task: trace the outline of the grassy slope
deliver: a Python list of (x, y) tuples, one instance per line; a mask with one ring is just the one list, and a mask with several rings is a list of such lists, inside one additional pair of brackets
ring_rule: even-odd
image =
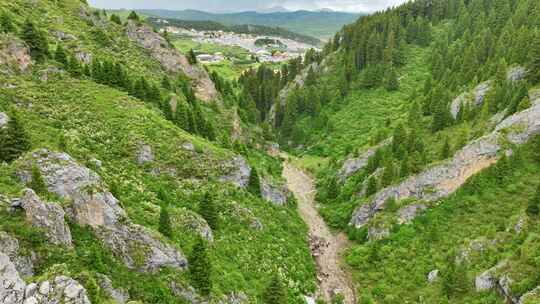
[[(452, 259), (473, 240), (498, 240), (494, 245), (485, 245), (485, 251), (473, 251), (465, 265), (466, 271), (459, 279), (465, 282), (465, 290), (450, 297), (450, 303), (503, 303), (502, 299), (491, 293), (475, 293), (473, 284), (475, 276), (490, 268), (506, 257), (512, 257), (513, 262), (512, 277), (516, 280), (511, 287), (520, 294), (537, 286), (540, 282), (535, 276), (526, 277), (524, 269), (534, 268), (534, 264), (527, 260), (524, 252), (537, 253), (538, 241), (535, 236), (539, 233), (537, 219), (529, 219), (525, 229), (521, 234), (514, 233), (514, 227), (540, 182), (540, 164), (530, 158), (531, 147), (526, 147), (522, 153), (524, 158), (521, 163), (515, 165), (512, 171), (502, 183), (495, 182), (491, 177), (495, 170), (488, 170), (472, 179), (480, 182), (481, 187), (467, 186), (448, 198), (441, 201), (438, 205), (419, 217), (410, 225), (400, 227), (389, 239), (364, 245), (355, 245), (348, 254), (347, 261), (354, 269), (354, 277), (360, 283), (362, 294), (372, 294), (379, 303), (415, 303), (421, 299), (426, 303), (443, 303), (441, 279), (432, 285), (427, 283), (427, 274), (434, 269), (440, 269), (443, 276), (448, 259)], [(533, 240), (522, 245), (526, 238)]]
[[(215, 178), (224, 173), (218, 164), (234, 156), (232, 152), (184, 132), (163, 118), (161, 113), (120, 91), (85, 80), (75, 80), (66, 75), (49, 76), (49, 82), (40, 82), (39, 75), (47, 66), (34, 66), (32, 75), (1, 75), (1, 82), (12, 84), (14, 88), (0, 88), (0, 111), (16, 111), (30, 136), (33, 149), (45, 147), (54, 150), (64, 150), (83, 164), (95, 169), (110, 186), (114, 185), (122, 204), (133, 221), (157, 230), (160, 204), (156, 192), (159, 187), (164, 187), (171, 197), (173, 221), (199, 209), (200, 196), (207, 191), (214, 193), (220, 215), (220, 225), (210, 252), (214, 267), (213, 278), (215, 295), (243, 291), (253, 300), (260, 295), (273, 274), (278, 272), (290, 288), (291, 302), (302, 303), (299, 295), (314, 289), (315, 270), (307, 245), (307, 229), (292, 207), (279, 208), (246, 193), (216, 182)], [(180, 303), (179, 299), (172, 296), (166, 280), (187, 281), (187, 274), (165, 271), (157, 275), (147, 276), (129, 271), (96, 242), (88, 231), (72, 226), (76, 248), (68, 251), (48, 245), (39, 234), (25, 225), (21, 214), (13, 216), (1, 211), (2, 222), (0, 230), (7, 230), (19, 236), (27, 249), (43, 253), (37, 270), (39, 275), (51, 271), (50, 266), (62, 262), (73, 275), (84, 273), (90, 274), (85, 286), (91, 290), (95, 271), (110, 275), (115, 285), (129, 289), (132, 299), (152, 303)], [(31, 17), (45, 30), (54, 29), (73, 34), (78, 39), (68, 43), (100, 57), (112, 57), (128, 63), (132, 71), (159, 80), (163, 75), (160, 66), (141, 49), (128, 41), (116, 25), (107, 24), (107, 35), (117, 43), (106, 46), (100, 45), (91, 33), (95, 28), (77, 17), (80, 5), (79, 1), (63, 1), (60, 8), (47, 1), (35, 6), (22, 1), (0, 3), (0, 7), (13, 13), (20, 25), (25, 16)], [(22, 186), (14, 174), (17, 165), (0, 165), (0, 193), (12, 197), (18, 196)], [(280, 166), (277, 160), (249, 151), (247, 157), (263, 173), (280, 176)], [(189, 255), (196, 233), (180, 225), (171, 241)], [(141, 167), (136, 164), (136, 151), (140, 143), (150, 144), (157, 158), (153, 164)], [(179, 147), (188, 140), (196, 146), (196, 152), (186, 151)], [(261, 231), (254, 230), (250, 225), (256, 218), (264, 225)], [(91, 158), (99, 159), (104, 165), (99, 169), (93, 165)], [(157, 168), (163, 173), (157, 175), (151, 172)], [(102, 298), (103, 294), (93, 293), (94, 297)], [(176, 172), (173, 177), (165, 172)]]

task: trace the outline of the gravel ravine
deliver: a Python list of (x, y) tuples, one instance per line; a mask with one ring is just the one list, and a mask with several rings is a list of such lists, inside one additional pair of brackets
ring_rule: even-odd
[(342, 233), (333, 235), (319, 214), (314, 204), (315, 192), (313, 181), (308, 175), (285, 160), (284, 165), (283, 175), (287, 182), (289, 188), (294, 194), (298, 202), (298, 212), (309, 227), (310, 235), (310, 246), (315, 260), (317, 264), (318, 288), (318, 292), (316, 296), (325, 299), (329, 304), (334, 294), (343, 294), (345, 304), (356, 304), (354, 287), (349, 275), (343, 268), (341, 254), (348, 246), (347, 237)]

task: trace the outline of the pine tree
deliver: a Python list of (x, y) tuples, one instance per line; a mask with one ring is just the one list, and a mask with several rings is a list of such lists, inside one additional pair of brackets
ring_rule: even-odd
[(376, 193), (378, 189), (377, 180), (375, 177), (376, 176), (371, 176), (368, 180), (366, 190), (366, 196), (370, 196)]
[(41, 62), (47, 58), (49, 54), (48, 44), (47, 39), (44, 33), (38, 29), (32, 21), (28, 19), (23, 26), (22, 31), (21, 38), (28, 44), (30, 51), (31, 57), (35, 59), (36, 61)]
[(123, 24), (122, 23), (121, 20), (119, 16), (115, 14), (112, 14), (110, 17), (110, 21), (119, 25)]
[(65, 67), (69, 66), (68, 65), (68, 59), (63, 47), (62, 46), (61, 44), (58, 44), (56, 49), (55, 56), (54, 55), (55, 60), (62, 64)]
[(248, 185), (248, 191), (254, 195), (256, 196), (260, 196), (261, 195), (260, 184), (260, 179), (257, 171), (255, 167), (253, 167), (251, 171), (251, 172)]
[(199, 212), (200, 215), (205, 219), (208, 224), (213, 230), (217, 230), (218, 228), (218, 222), (219, 218), (216, 206), (214, 201), (210, 193), (206, 192), (200, 205)]
[(16, 115), (14, 113), (9, 119), (7, 125), (0, 129), (0, 162), (10, 162), (16, 159), (23, 153), (30, 149), (30, 142), (28, 137), (24, 129), (20, 123)]
[(381, 182), (381, 186), (384, 187), (391, 185), (394, 180), (395, 176), (395, 169), (394, 165), (392, 161), (388, 161), (384, 169)]
[(43, 195), (48, 193), (47, 186), (46, 186), (40, 171), (38, 167), (34, 165), (31, 169), (31, 180), (28, 186), (32, 189), (38, 194), (39, 194)]
[(535, 194), (528, 202), (526, 212), (529, 216), (534, 217), (538, 216), (540, 213), (540, 186), (539, 186)]
[(172, 229), (170, 217), (168, 210), (168, 206), (167, 208), (164, 202), (162, 207), (160, 211), (159, 226), (159, 232), (165, 236), (169, 238), (173, 237), (172, 236)]
[(131, 11), (129, 15), (128, 16), (128, 20), (129, 20), (138, 21), (136, 22), (140, 21), (140, 19), (138, 15), (135, 11)]
[(535, 84), (540, 82), (540, 30), (537, 30), (533, 41), (530, 46), (529, 52), (528, 77), (531, 83)]
[(442, 148), (441, 155), (441, 159), (447, 159), (451, 154), (451, 149), (450, 140), (447, 136), (446, 138)]
[(399, 89), (399, 83), (396, 71), (394, 70), (396, 69), (391, 68), (389, 72), (387, 73), (386, 82), (386, 89), (389, 91), (394, 91)]
[(287, 297), (286, 292), (281, 282), (281, 281), (277, 275), (275, 275), (270, 282), (263, 294), (262, 299), (264, 304), (287, 304)]
[(71, 56), (68, 61), (67, 71), (74, 77), (80, 77), (82, 74), (82, 67), (78, 59), (73, 56)]
[(188, 51), (188, 62), (192, 65), (198, 64), (197, 63), (197, 58), (193, 49), (190, 49), (189, 53)]
[(205, 243), (202, 239), (199, 239), (193, 248), (188, 260), (189, 264), (189, 268), (190, 278), (192, 286), (198, 290), (201, 295), (206, 296), (210, 294), (212, 288), (211, 275), (211, 265), (209, 257), (207, 251), (207, 247)]
[(6, 12), (2, 12), (0, 15), (0, 32), (6, 33), (15, 32), (16, 29), (15, 28), (11, 15)]

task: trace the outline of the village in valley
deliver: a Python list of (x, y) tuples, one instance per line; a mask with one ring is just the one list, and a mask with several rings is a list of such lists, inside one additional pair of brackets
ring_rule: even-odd
[[(235, 58), (243, 60), (252, 60), (258, 62), (278, 63), (299, 57), (303, 57), (306, 51), (312, 48), (318, 49), (317, 47), (309, 44), (281, 37), (266, 36), (242, 33), (238, 33), (220, 30), (208, 30), (208, 31), (185, 28), (169, 25), (167, 20), (161, 19), (157, 21), (165, 25), (159, 29), (161, 33), (165, 32), (172, 37), (176, 37), (180, 39), (187, 38), (197, 43), (204, 44), (210, 44), (233, 47), (239, 47), (247, 51), (246, 58)], [(193, 49), (197, 56), (198, 61), (204, 64), (210, 64), (219, 63), (227, 59), (232, 60), (223, 52), (205, 52), (203, 50)]]

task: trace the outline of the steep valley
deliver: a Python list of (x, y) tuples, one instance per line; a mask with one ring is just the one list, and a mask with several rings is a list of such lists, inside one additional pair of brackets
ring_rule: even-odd
[[(415, 0), (365, 16), (339, 30), (320, 50), (309, 49), (304, 56), (277, 63), (231, 60), (225, 65), (203, 65), (193, 50), (193, 45), (215, 50), (190, 39), (178, 40), (137, 14), (97, 9), (80, 0), (0, 0), (0, 304), (177, 304), (250, 304), (387, 304), (407, 303), (540, 304), (540, 2), (536, 0)], [(247, 56), (231, 47), (231, 56)]]

